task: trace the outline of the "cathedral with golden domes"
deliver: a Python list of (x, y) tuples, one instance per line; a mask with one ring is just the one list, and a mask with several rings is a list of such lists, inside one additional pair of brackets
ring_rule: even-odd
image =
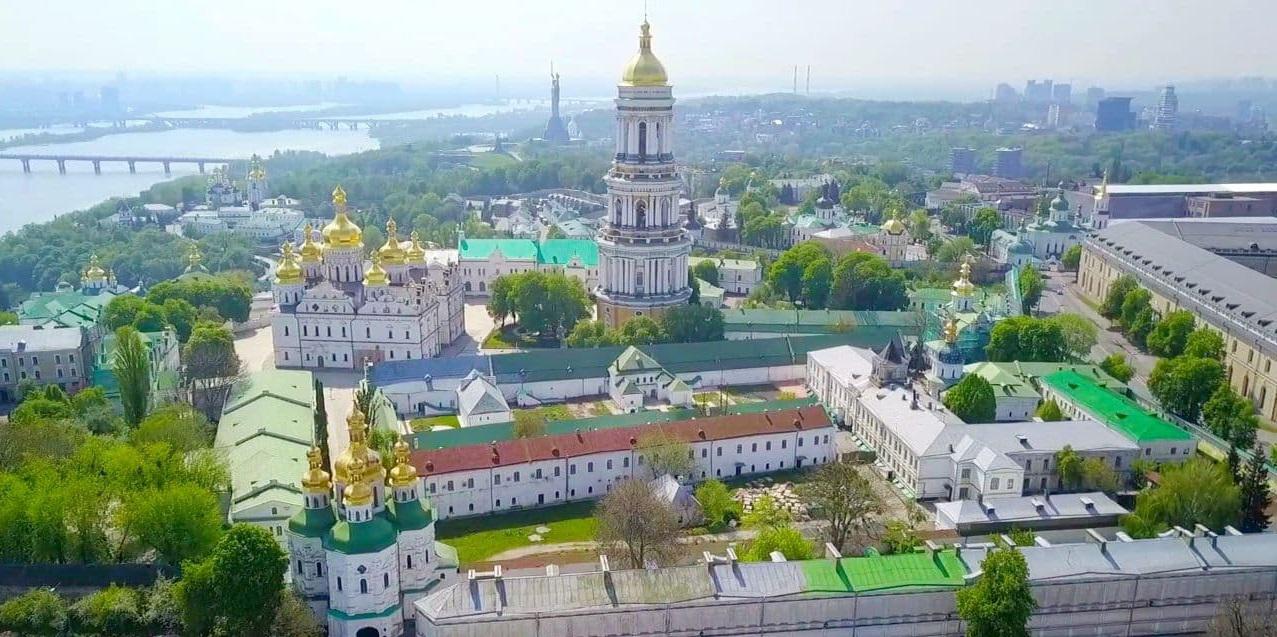
[(327, 626), (329, 637), (397, 637), (403, 634), (403, 621), (413, 616), (413, 602), (456, 579), (457, 560), (454, 548), (435, 541), (435, 511), (424, 497), (417, 471), (409, 460), (410, 446), (402, 439), (394, 445), (393, 466), (387, 471), (379, 454), (368, 446), (368, 428), (363, 416), (356, 408), (347, 420), (350, 445), (334, 462), (332, 476), (325, 469), (321, 450), (313, 446), (308, 455), (309, 469), (302, 475), (303, 508), (289, 520), (288, 533), (291, 578), (295, 589)]
[(464, 333), (464, 290), (456, 264), (427, 263), (426, 253), (414, 231), (406, 241), (400, 238), (393, 218), (386, 223), (386, 243), (367, 255), (362, 230), (349, 216), (345, 192), (338, 186), (333, 193), (334, 218), (317, 234), (309, 223), (303, 230), (301, 246), (284, 243), (273, 283), (274, 305), (271, 318), (275, 365), (282, 368), (320, 368), (359, 369), (364, 363), (433, 357)]

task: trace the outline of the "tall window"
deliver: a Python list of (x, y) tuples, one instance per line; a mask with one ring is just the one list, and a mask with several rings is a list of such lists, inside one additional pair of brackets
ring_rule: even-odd
[(641, 161), (645, 160), (647, 145), (647, 124), (644, 122), (640, 122), (638, 129), (638, 154)]
[(640, 229), (645, 227), (646, 223), (646, 202), (642, 201), (636, 202), (636, 217), (635, 226)]

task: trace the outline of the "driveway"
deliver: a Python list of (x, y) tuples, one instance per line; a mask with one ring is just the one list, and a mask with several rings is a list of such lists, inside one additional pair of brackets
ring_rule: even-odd
[(1042, 314), (1046, 315), (1047, 299), (1051, 299), (1056, 313), (1066, 312), (1080, 315), (1099, 327), (1097, 342), (1089, 355), (1096, 363), (1114, 353), (1123, 355), (1136, 373), (1129, 383), (1133, 391), (1144, 397), (1151, 396), (1145, 383), (1158, 358), (1140, 351), (1128, 341), (1112, 322), (1102, 316), (1085, 301), (1081, 288), (1074, 283), (1075, 272), (1046, 272), (1047, 288), (1043, 295)]

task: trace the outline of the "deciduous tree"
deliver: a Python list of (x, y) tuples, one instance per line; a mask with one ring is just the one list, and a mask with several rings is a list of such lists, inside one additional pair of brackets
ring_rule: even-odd
[(727, 523), (729, 519), (741, 517), (741, 507), (739, 503), (732, 499), (731, 492), (725, 484), (715, 479), (710, 479), (700, 484), (695, 491), (695, 496), (702, 510), (706, 526), (712, 529), (719, 527)]
[(277, 542), (264, 528), (238, 523), (225, 534), (207, 558), (198, 562), (188, 562), (183, 568), (183, 577), (177, 588), (177, 597), (181, 606), (185, 630), (197, 635), (207, 635), (216, 627), (230, 635), (258, 635), (267, 634), (280, 604), (288, 558)]
[(617, 551), (625, 566), (642, 569), (649, 562), (664, 563), (673, 558), (677, 549), (676, 539), (680, 529), (677, 515), (670, 506), (657, 497), (645, 483), (639, 480), (628, 479), (618, 483), (596, 508), (597, 527), (597, 538), (601, 544)]
[(720, 274), (716, 262), (711, 259), (708, 259), (697, 262), (692, 268), (693, 275), (713, 285), (718, 286)]
[(1168, 358), (1179, 356), (1185, 349), (1189, 336), (1195, 329), (1195, 319), (1192, 313), (1185, 310), (1179, 310), (1170, 313), (1161, 319), (1147, 336), (1146, 341), (1149, 352), (1157, 356)]
[(804, 537), (800, 531), (791, 525), (778, 526), (762, 528), (751, 542), (746, 546), (742, 560), (756, 562), (769, 561), (772, 552), (779, 552), (788, 560), (804, 560), (811, 559), (814, 554), (812, 543)]
[(1149, 377), (1148, 386), (1152, 394), (1161, 402), (1162, 406), (1188, 420), (1196, 421), (1203, 405), (1212, 395), (1224, 379), (1224, 370), (1219, 360), (1181, 356), (1173, 359), (1162, 359), (1157, 362)]
[(690, 475), (695, 465), (690, 444), (656, 430), (639, 436), (636, 445), (641, 461), (647, 465), (653, 477), (668, 474), (676, 477)]
[(1134, 537), (1151, 537), (1174, 526), (1192, 528), (1197, 523), (1218, 531), (1227, 525), (1237, 523), (1241, 514), (1241, 495), (1226, 467), (1204, 459), (1192, 459), (1177, 465), (1163, 466), (1160, 486), (1142, 491), (1137, 497), (1135, 510), (1121, 520), (1123, 528)]
[(1119, 353), (1114, 353), (1102, 360), (1099, 366), (1106, 373), (1118, 380), (1124, 383), (1129, 381), (1134, 375), (1134, 371), (1127, 361), (1125, 356)]
[(1064, 420), (1064, 416), (1057, 402), (1053, 400), (1047, 400), (1039, 406), (1035, 413), (1037, 417), (1047, 422)]
[(990, 551), (981, 563), (981, 572), (975, 583), (957, 591), (957, 606), (958, 614), (966, 624), (966, 637), (1025, 637), (1029, 636), (1028, 621), (1037, 605), (1030, 587), (1027, 561), (1019, 551), (1011, 548), (1003, 548)]
[(133, 426), (138, 425), (149, 410), (151, 396), (150, 359), (149, 352), (137, 331), (128, 325), (117, 329), (115, 333), (115, 349), (112, 362), (112, 372), (116, 378), (126, 421)]
[(879, 517), (884, 513), (883, 504), (870, 483), (852, 463), (836, 461), (821, 466), (810, 481), (800, 486), (800, 491), (812, 506), (816, 516), (828, 521), (828, 536), (831, 543), (841, 550), (847, 549), (853, 541), (861, 545), (872, 531), (876, 529)]
[(661, 318), (662, 330), (669, 342), (699, 342), (723, 340), (725, 332), (724, 316), (720, 310), (699, 304), (670, 308)]
[(1224, 352), (1224, 338), (1216, 331), (1208, 327), (1202, 327), (1193, 331), (1188, 337), (1183, 351), (1183, 355), (1209, 359), (1222, 360)]
[(946, 407), (962, 420), (969, 423), (992, 422), (996, 415), (996, 399), (992, 387), (987, 380), (977, 374), (965, 374), (961, 380), (944, 394), (943, 402)]

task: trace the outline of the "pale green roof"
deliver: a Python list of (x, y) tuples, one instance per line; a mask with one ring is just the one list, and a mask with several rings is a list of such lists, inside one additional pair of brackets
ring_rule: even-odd
[(626, 372), (648, 370), (658, 370), (662, 367), (650, 356), (633, 346), (628, 346), (616, 360), (615, 367), (618, 371)]
[(996, 395), (1009, 397), (1032, 398), (1041, 396), (1035, 384), (1042, 376), (1061, 371), (1073, 371), (1093, 380), (1100, 385), (1118, 391), (1124, 391), (1125, 385), (1102, 371), (1098, 366), (1049, 362), (982, 362), (965, 365), (964, 372), (981, 376), (992, 385)]
[(103, 307), (118, 295), (108, 290), (104, 290), (92, 295), (76, 290), (35, 293), (20, 305), (18, 312), (20, 322), (24, 324), (42, 325), (48, 323), (66, 327), (92, 327), (97, 324)]
[(575, 257), (584, 267), (596, 267), (598, 263), (598, 245), (591, 239), (552, 239), (540, 242), (529, 239), (466, 239), (462, 240), (459, 246), (459, 258), (466, 260), (487, 260), (494, 251), (499, 251), (504, 258), (512, 260), (534, 261), (546, 265), (566, 265)]
[(215, 446), (225, 453), (231, 473), (232, 489), (232, 514), (267, 500), (275, 500), (300, 505), (302, 500), (298, 483), (307, 466), (306, 454), (314, 438), (314, 391), (310, 372), (294, 370), (265, 370), (253, 374), (236, 384), (218, 422)]
[(703, 298), (718, 299), (722, 299), (725, 295), (725, 290), (708, 282), (703, 279), (697, 278), (699, 295)]
[(1041, 381), (1066, 400), (1136, 443), (1143, 443), (1158, 440), (1189, 440), (1192, 436), (1188, 432), (1155, 415), (1148, 412), (1132, 400), (1105, 387), (1089, 377), (1070, 370), (1053, 373), (1042, 377)]

